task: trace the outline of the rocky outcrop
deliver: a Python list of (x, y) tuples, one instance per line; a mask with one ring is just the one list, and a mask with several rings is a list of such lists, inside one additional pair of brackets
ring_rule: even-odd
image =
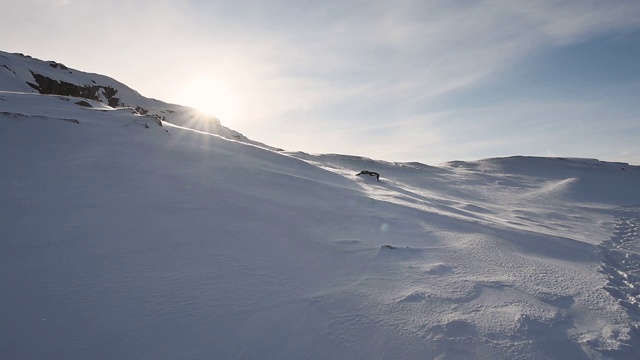
[(27, 84), (42, 94), (68, 96), (85, 98), (104, 102), (106, 100), (107, 104), (112, 107), (117, 107), (122, 105), (119, 98), (115, 96), (119, 90), (109, 86), (94, 85), (92, 86), (87, 85), (81, 86), (63, 81), (58, 81), (37, 73), (31, 71), (32, 76), (37, 84), (33, 84), (27, 81)]
[[(50, 61), (48, 65), (54, 68), (59, 68), (63, 70), (70, 70), (63, 64), (52, 61)], [(70, 71), (69, 71), (70, 73), (72, 72)]]
[(35, 92), (45, 95), (55, 95), (73, 98), (76, 105), (86, 107), (95, 107), (94, 101), (98, 101), (113, 108), (127, 108), (141, 116), (151, 119), (161, 127), (164, 121), (177, 125), (221, 136), (225, 138), (275, 150), (275, 148), (249, 139), (238, 132), (222, 126), (218, 118), (203, 115), (191, 108), (144, 97), (134, 90), (121, 83), (103, 75), (87, 73), (68, 67), (64, 64), (53, 61), (44, 61), (19, 53), (7, 53), (0, 50), (0, 88), (4, 91), (27, 92)]

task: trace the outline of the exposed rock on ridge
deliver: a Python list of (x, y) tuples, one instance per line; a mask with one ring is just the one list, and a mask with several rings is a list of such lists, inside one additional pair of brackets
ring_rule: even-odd
[(163, 121), (180, 126), (221, 136), (225, 138), (250, 144), (273, 150), (281, 150), (247, 138), (238, 132), (223, 126), (217, 118), (204, 115), (191, 108), (175, 104), (171, 104), (145, 97), (126, 85), (104, 75), (87, 73), (73, 69), (54, 61), (44, 61), (19, 53), (13, 54), (0, 51), (0, 91), (31, 93), (66, 96), (98, 101), (113, 108), (129, 108), (139, 114), (155, 118), (160, 126)]
[[(98, 85), (90, 86), (87, 85), (83, 86), (76, 85), (65, 81), (57, 81), (41, 74), (30, 71), (36, 81), (37, 85), (27, 82), (27, 84), (42, 94), (56, 95), (78, 97), (101, 101), (106, 98), (108, 106), (117, 107), (122, 105), (119, 98), (115, 96), (118, 90), (110, 86), (102, 86)], [(104, 97), (99, 96), (100, 94)]]

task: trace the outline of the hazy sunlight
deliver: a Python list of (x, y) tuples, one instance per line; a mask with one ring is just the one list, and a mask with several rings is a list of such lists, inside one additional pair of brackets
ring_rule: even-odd
[(195, 108), (206, 114), (217, 117), (223, 125), (228, 126), (232, 125), (237, 118), (240, 107), (240, 99), (232, 89), (224, 82), (212, 76), (203, 76), (191, 80), (185, 83), (183, 88), (178, 92), (178, 100), (180, 104)]

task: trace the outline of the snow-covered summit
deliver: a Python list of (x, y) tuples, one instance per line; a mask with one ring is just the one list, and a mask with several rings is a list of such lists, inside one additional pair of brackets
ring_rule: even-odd
[(152, 116), (172, 124), (222, 136), (226, 138), (273, 149), (266, 145), (249, 139), (238, 132), (223, 126), (217, 118), (205, 115), (191, 108), (144, 97), (136, 91), (117, 81), (104, 75), (88, 73), (73, 69), (54, 61), (44, 61), (21, 54), (14, 54), (0, 51), (0, 92), (13, 92), (78, 97), (98, 101), (112, 108), (132, 108), (141, 115)]

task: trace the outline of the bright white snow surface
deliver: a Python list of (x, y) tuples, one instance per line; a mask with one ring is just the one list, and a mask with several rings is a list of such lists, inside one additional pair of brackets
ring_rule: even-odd
[[(5, 359), (614, 359), (634, 359), (640, 356), (639, 304), (640, 260), (640, 167), (580, 159), (514, 157), (473, 162), (453, 162), (434, 167), (416, 163), (391, 163), (350, 156), (282, 153), (166, 124), (158, 126), (155, 119), (93, 103), (94, 108), (80, 107), (73, 98), (0, 92), (0, 358)], [(381, 180), (354, 175), (362, 169), (381, 173)]]

